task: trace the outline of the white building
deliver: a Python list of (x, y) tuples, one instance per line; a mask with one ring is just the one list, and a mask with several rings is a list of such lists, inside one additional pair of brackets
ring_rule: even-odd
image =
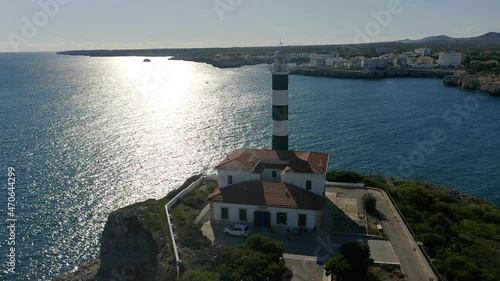
[(351, 58), (349, 64), (349, 68), (357, 69), (362, 68), (362, 63), (365, 58), (363, 57), (365, 56), (356, 56), (358, 57)]
[(338, 53), (336, 52), (331, 52), (333, 53), (321, 54), (311, 54), (310, 59), (310, 65), (314, 67), (321, 67), (330, 65), (331, 67), (332, 63), (332, 59), (337, 58), (338, 58)]
[(411, 66), (419, 64), (418, 63), (418, 58), (414, 56), (408, 56), (407, 59), (407, 65), (411, 67)]
[(462, 53), (458, 52), (440, 52), (439, 55), (439, 65), (444, 67), (451, 66), (455, 67), (461, 65), (462, 63)]
[(422, 65), (430, 65), (434, 64), (434, 59), (432, 57), (420, 56), (422, 57), (418, 57), (417, 62)]
[(415, 53), (417, 53), (417, 55), (422, 56), (427, 56), (431, 55), (431, 49), (427, 48), (417, 48), (419, 49), (415, 49)]
[(386, 60), (385, 58), (373, 57), (369, 59), (363, 59), (361, 63), (361, 67), (363, 68), (374, 69), (379, 69), (386, 68), (387, 64)]
[(320, 226), (322, 212), (324, 204), (325, 178), (329, 158), (328, 154), (304, 151), (287, 151), (238, 149), (229, 154), (216, 168), (218, 175), (218, 189), (208, 196), (211, 209), (211, 219), (217, 221), (247, 223), (256, 226), (279, 227), (287, 228), (294, 227), (302, 227), (313, 229)]

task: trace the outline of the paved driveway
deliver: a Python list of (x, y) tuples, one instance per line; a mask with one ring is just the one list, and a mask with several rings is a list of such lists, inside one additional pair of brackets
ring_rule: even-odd
[[(377, 200), (377, 209), (380, 213), (380, 220), (383, 228), (392, 245), (394, 251), (408, 281), (418, 281), (436, 279), (426, 260), (419, 251), (417, 246), (413, 238), (400, 218), (392, 203), (388, 200), (381, 191), (366, 188), (344, 187), (328, 187), (326, 192), (332, 192), (336, 193), (336, 197), (347, 197), (357, 199), (359, 204), (364, 193), (370, 193), (374, 195)], [(377, 254), (372, 248), (372, 252), (375, 256)], [(380, 245), (373, 244), (376, 247)], [(362, 207), (358, 205), (358, 209)]]

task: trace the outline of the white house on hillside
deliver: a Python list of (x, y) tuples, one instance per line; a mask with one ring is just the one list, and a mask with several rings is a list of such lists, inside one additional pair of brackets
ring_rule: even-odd
[(244, 149), (238, 149), (229, 154), (216, 168), (218, 175), (218, 189), (208, 196), (211, 207), (211, 220), (253, 224), (255, 226), (280, 227), (288, 228), (293, 227), (302, 227), (313, 229), (320, 226), (322, 212), (324, 204), (325, 179), (329, 158), (328, 154), (308, 151), (287, 151)]

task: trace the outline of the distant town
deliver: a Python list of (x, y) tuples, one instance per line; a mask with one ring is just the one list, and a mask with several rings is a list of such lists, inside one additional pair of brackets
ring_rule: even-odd
[[(395, 50), (389, 47), (377, 47), (376, 52), (382, 54), (377, 57), (356, 56), (348, 59), (340, 56), (338, 52), (333, 51), (329, 51), (314, 53), (291, 53), (287, 55), (291, 61), (298, 60), (307, 60), (312, 67), (331, 67), (336, 68), (367, 69), (404, 68), (408, 67), (424, 69), (445, 68), (459, 68), (463, 67), (465, 57), (462, 52), (455, 51), (439, 52), (433, 54), (431, 49), (426, 47), (418, 48), (413, 51), (408, 51), (397, 54)], [(258, 55), (254, 56), (250, 55), (232, 54), (217, 53), (215, 57), (222, 60), (239, 60), (243, 59), (252, 60), (272, 60), (272, 55)], [(498, 61), (492, 60), (493, 63), (498, 64)]]

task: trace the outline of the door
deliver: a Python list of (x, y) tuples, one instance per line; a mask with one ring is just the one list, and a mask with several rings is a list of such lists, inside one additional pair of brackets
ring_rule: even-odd
[(305, 214), (299, 214), (298, 217), (298, 226), (303, 227), (307, 227), (307, 215)]
[(271, 219), (270, 214), (269, 212), (255, 211), (254, 214), (254, 226), (261, 226), (270, 227), (270, 223)]

